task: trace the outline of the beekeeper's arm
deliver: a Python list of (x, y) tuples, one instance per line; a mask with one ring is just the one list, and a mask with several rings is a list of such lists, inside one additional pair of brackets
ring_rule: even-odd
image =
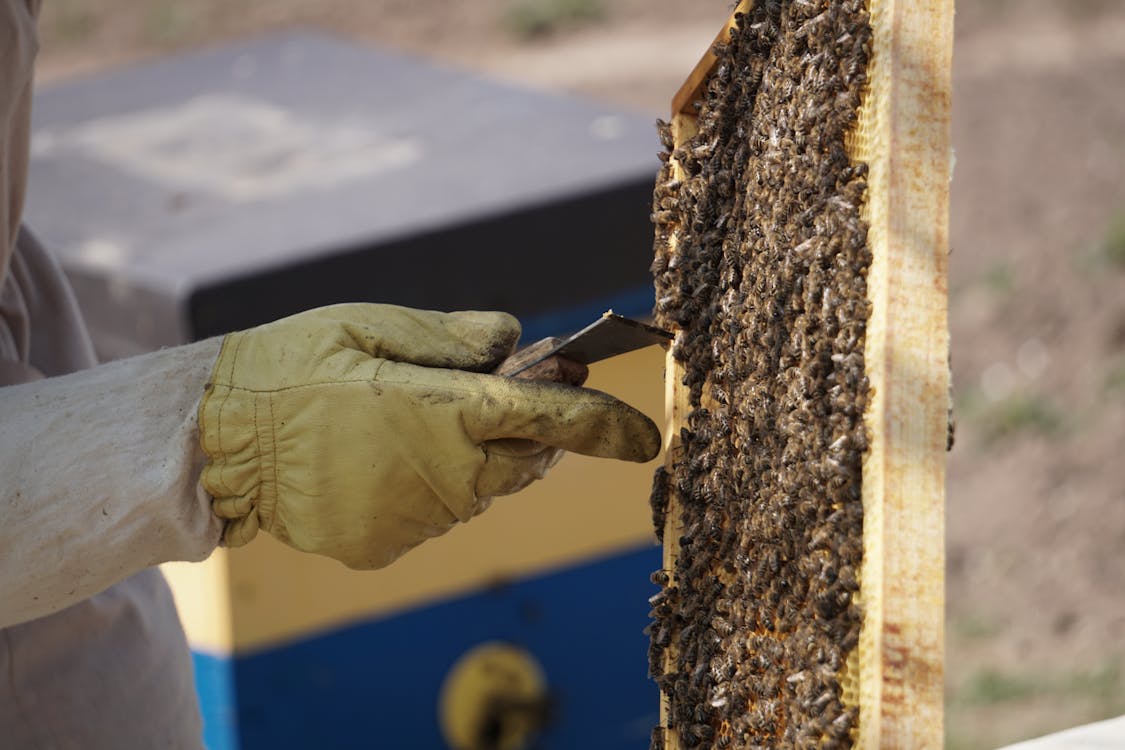
[(562, 450), (635, 461), (650, 460), (659, 450), (659, 433), (649, 419), (613, 397), (589, 389), (486, 375), (511, 351), (520, 331), (515, 319), (501, 313), (441, 313), (356, 303), (323, 308), (229, 336), (117, 362), (71, 375), (0, 389), (0, 474), (1, 626), (43, 615), (89, 596), (143, 568), (169, 560), (202, 560), (222, 537), (231, 547), (248, 543), (260, 529), (301, 550), (332, 556), (353, 568), (377, 568), (483, 510), (493, 496), (513, 493), (544, 474)]

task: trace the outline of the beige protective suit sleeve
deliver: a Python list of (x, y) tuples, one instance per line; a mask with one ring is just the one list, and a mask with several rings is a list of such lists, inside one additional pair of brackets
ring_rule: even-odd
[[(214, 340), (103, 366), (80, 374), (0, 388), (0, 628), (47, 614), (91, 596), (145, 568), (166, 560), (203, 560), (217, 544), (222, 528), (196, 484), (203, 460), (194, 428), (198, 401), (220, 346)], [(0, 385), (35, 380), (39, 374), (60, 375), (89, 364), (61, 345), (82, 328), (72, 302), (54, 263), (27, 238), (29, 255), (13, 263), (26, 177), (32, 67), (36, 46), (34, 6), (25, 0), (1, 0), (0, 5), (0, 146), (3, 150), (0, 168), (0, 275), (4, 320), (0, 333)]]
[(0, 627), (42, 616), (86, 598), (147, 567), (171, 560), (203, 560), (218, 543), (223, 525), (210, 510), (210, 499), (196, 485), (204, 460), (195, 430), (198, 401), (220, 345), (217, 339), (108, 364), (87, 371), (0, 389), (0, 445), (4, 445), (2, 460), (0, 547), (4, 558), (0, 578)]
[[(187, 556), (202, 557), (219, 536), (211, 520), (201, 523), (194, 488), (170, 487), (199, 456), (184, 449), (184, 419), (173, 416), (199, 385), (184, 383), (179, 391), (158, 375), (169, 370), (172, 360), (156, 354), (146, 365), (121, 365), (97, 372), (89, 382), (98, 398), (76, 396), (75, 379), (59, 377), (95, 364), (94, 355), (71, 292), (56, 264), (19, 225), (26, 177), (32, 67), (36, 47), (35, 22), (40, 0), (0, 0), (0, 402), (0, 482), (8, 491), (0, 495), (0, 622), (9, 623), (58, 609), (55, 613), (0, 629), (0, 747), (97, 750), (115, 748), (200, 748), (202, 729), (190, 655), (169, 589), (158, 569), (149, 568), (104, 588), (150, 561), (175, 556), (179, 544)], [(164, 531), (175, 517), (203, 535), (186, 544), (183, 530), (166, 537)], [(157, 461), (130, 461), (146, 438)], [(146, 527), (156, 533), (125, 557), (113, 547), (132, 548)], [(128, 428), (110, 439), (92, 423)], [(160, 412), (159, 421), (140, 428), (146, 410)], [(133, 492), (121, 492), (123, 476), (137, 483)], [(112, 374), (130, 377), (132, 388), (113, 381)], [(185, 376), (197, 371), (193, 357)]]

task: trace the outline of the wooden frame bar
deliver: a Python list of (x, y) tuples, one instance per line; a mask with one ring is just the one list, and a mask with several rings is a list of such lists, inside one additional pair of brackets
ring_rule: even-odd
[(857, 746), (864, 748), (939, 748), (943, 747), (944, 621), (944, 488), (949, 412), (949, 339), (947, 318), (948, 198), (951, 169), (951, 81), (953, 0), (873, 0), (870, 10), (875, 41), (868, 73), (870, 87), (852, 143), (852, 158), (869, 164), (868, 198), (863, 209), (873, 261), (868, 277), (868, 295), (872, 305), (866, 336), (865, 362), (873, 393), (866, 418), (871, 444), (863, 469), (864, 561), (860, 583), (866, 616), (860, 642), (860, 720)]

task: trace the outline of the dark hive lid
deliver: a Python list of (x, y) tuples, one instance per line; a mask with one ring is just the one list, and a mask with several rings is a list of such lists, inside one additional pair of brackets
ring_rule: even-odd
[[(303, 32), (263, 38), (41, 88), (35, 102), (32, 171), (26, 217), (76, 280), (84, 308), (91, 297), (182, 301), (198, 289), (319, 260), (346, 251), (404, 253), (401, 238), (517, 212), (634, 182), (651, 186), (657, 145), (650, 118), (573, 97), (530, 91), (414, 59)], [(481, 271), (480, 278), (459, 278), (461, 284), (520, 284), (521, 278), (498, 279)], [(647, 205), (639, 205), (634, 224), (647, 222)], [(474, 252), (444, 244), (441, 253)], [(444, 258), (430, 258), (436, 275)], [(645, 281), (645, 263), (637, 268), (638, 280)]]

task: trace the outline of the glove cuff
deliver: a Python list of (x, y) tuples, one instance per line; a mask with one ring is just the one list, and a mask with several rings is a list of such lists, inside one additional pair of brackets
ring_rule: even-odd
[(200, 404), (198, 421), (201, 448), (209, 459), (200, 476), (200, 484), (212, 498), (212, 512), (228, 522), (223, 539), (229, 547), (242, 546), (253, 539), (258, 529), (271, 530), (277, 501), (276, 460), (272, 394), (250, 391), (230, 384), (243, 334), (231, 334), (225, 338)]

